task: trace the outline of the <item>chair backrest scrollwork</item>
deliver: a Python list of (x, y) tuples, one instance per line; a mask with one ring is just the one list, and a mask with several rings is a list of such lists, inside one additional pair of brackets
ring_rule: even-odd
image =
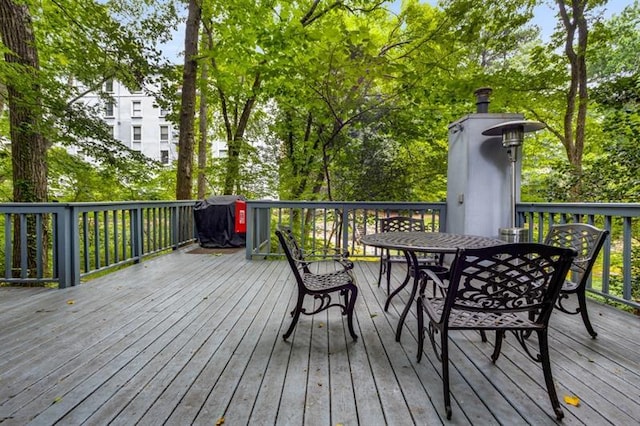
[(544, 243), (552, 246), (559, 247), (572, 248), (578, 253), (571, 266), (571, 270), (574, 274), (575, 281), (579, 283), (579, 287), (586, 285), (591, 270), (608, 234), (608, 230), (603, 230), (589, 224), (579, 223), (572, 223), (570, 224), (560, 224), (552, 226), (550, 232), (546, 235)]
[(536, 243), (518, 243), (501, 245), (478, 249), (459, 250), (453, 264), (445, 309), (445, 316), (453, 308), (464, 311), (493, 312), (540, 312), (539, 322), (546, 322), (556, 299), (575, 253), (573, 249), (558, 248)]
[(421, 231), (425, 231), (424, 221), (420, 219), (410, 217), (400, 216), (392, 216), (394, 217), (383, 218), (379, 219), (379, 232), (398, 232)]

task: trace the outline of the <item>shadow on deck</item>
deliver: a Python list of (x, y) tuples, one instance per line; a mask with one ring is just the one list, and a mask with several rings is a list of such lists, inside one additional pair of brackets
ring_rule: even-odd
[[(453, 419), (445, 422), (439, 366), (429, 345), (421, 364), (416, 364), (416, 322), (413, 310), (406, 322), (401, 344), (394, 341), (395, 324), (406, 299), (394, 301), (388, 313), (383, 312), (385, 290), (377, 287), (377, 262), (356, 262), (356, 270), (360, 293), (356, 306), (358, 342), (352, 342), (337, 309), (312, 317), (303, 317), (287, 343), (281, 337), (289, 322), (295, 286), (285, 261), (246, 261), (242, 251), (228, 254), (189, 254), (190, 248), (141, 263), (73, 288), (58, 290), (0, 288), (0, 423), (9, 425), (36, 424), (134, 424), (153, 425), (214, 424), (223, 418), (228, 425), (257, 424), (365, 425), (454, 424), (555, 424), (555, 419), (546, 393), (541, 368), (523, 355), (511, 336), (506, 339), (498, 364), (490, 363), (491, 345), (482, 343), (478, 334), (456, 333), (450, 348)], [(565, 424), (635, 424), (640, 416), (640, 319), (608, 307), (591, 302), (591, 317), (599, 337), (591, 340), (578, 317), (553, 313), (550, 335), (552, 366), (559, 396), (574, 395), (581, 399), (578, 408), (564, 404)]]

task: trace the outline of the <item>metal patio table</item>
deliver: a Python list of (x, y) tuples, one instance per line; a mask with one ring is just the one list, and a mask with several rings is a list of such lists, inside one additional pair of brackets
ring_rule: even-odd
[[(410, 273), (412, 265), (415, 272), (420, 270), (416, 253), (454, 254), (460, 249), (474, 249), (504, 244), (505, 242), (496, 238), (473, 235), (413, 231), (403, 232), (385, 232), (365, 235), (361, 237), (361, 242), (366, 245), (386, 249), (402, 251), (407, 260), (407, 273), (403, 282), (400, 286), (388, 295), (385, 311), (388, 306), (390, 300), (404, 288), (410, 282)], [(400, 341), (403, 324), (410, 310), (419, 286), (419, 273), (414, 273), (413, 282), (410, 297), (400, 316), (396, 332), (396, 341)]]

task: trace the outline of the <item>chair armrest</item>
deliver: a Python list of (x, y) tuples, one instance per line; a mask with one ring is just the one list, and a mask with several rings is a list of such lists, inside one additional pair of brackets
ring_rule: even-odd
[[(316, 260), (297, 260), (296, 263), (298, 267), (304, 269), (308, 272), (315, 273), (344, 272), (348, 271), (354, 268), (354, 263), (347, 259), (335, 258), (325, 258), (320, 259)], [(329, 262), (336, 266), (332, 268), (328, 266), (324, 267), (320, 266)], [(316, 272), (313, 272), (312, 269), (315, 264), (316, 266)]]
[(447, 267), (441, 267), (441, 269), (436, 270), (428, 268), (420, 268), (420, 283), (419, 294), (424, 295), (427, 283), (432, 281), (434, 288), (434, 294), (435, 296), (436, 290), (440, 290), (440, 294), (444, 294), (447, 291), (449, 284), (442, 278), (450, 273)]
[(353, 262), (348, 259), (349, 253), (348, 251), (341, 251), (337, 249), (333, 249), (334, 253), (329, 255), (327, 252), (317, 253), (314, 251), (304, 253), (305, 261), (301, 261), (308, 264), (332, 260), (332, 261), (337, 262), (346, 270), (353, 269), (354, 265)]
[(305, 257), (319, 257), (324, 258), (331, 257), (348, 258), (350, 253), (346, 250), (332, 249), (328, 249), (321, 252), (311, 251), (304, 251)]
[(343, 258), (338, 258), (340, 259), (334, 259), (335, 262), (337, 262), (342, 265), (342, 267), (346, 270), (350, 270), (354, 268), (354, 263), (351, 261), (347, 259)]

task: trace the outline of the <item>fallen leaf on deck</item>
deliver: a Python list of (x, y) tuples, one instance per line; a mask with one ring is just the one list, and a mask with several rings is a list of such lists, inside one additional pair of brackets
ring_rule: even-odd
[(374, 318), (378, 315), (376, 314), (370, 314), (372, 315), (369, 317)]
[(318, 328), (320, 328), (324, 327), (324, 323), (320, 322), (318, 325)]
[(70, 305), (75, 304), (75, 301), (73, 300), (68, 300), (66, 303)]
[(580, 400), (578, 397), (570, 395), (565, 395), (564, 398), (565, 403), (578, 407), (580, 404)]
[(226, 418), (222, 417), (220, 418), (216, 421), (215, 425), (218, 426), (222, 425), (225, 421), (225, 419)]

